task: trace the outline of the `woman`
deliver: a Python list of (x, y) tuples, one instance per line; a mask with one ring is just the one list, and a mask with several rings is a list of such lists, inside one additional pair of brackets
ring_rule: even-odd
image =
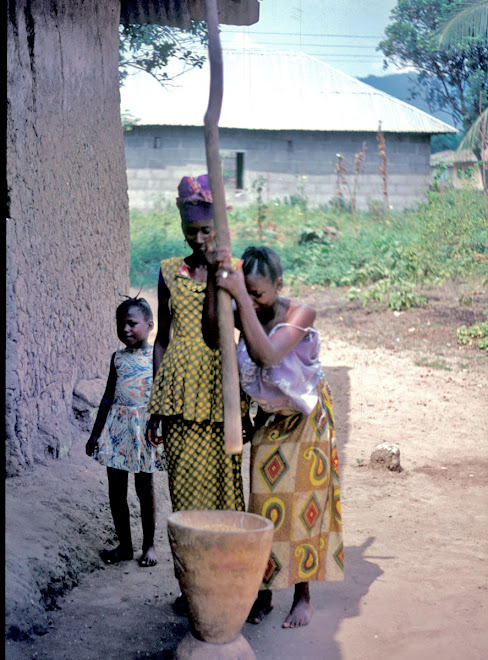
[[(248, 622), (259, 623), (273, 607), (271, 589), (296, 585), (292, 607), (283, 624), (286, 629), (304, 626), (310, 622), (313, 610), (310, 600), (309, 582), (313, 580), (339, 580), (343, 578), (343, 552), (337, 457), (332, 406), (329, 389), (318, 357), (320, 348), (317, 330), (313, 326), (316, 311), (309, 305), (282, 297), (282, 269), (278, 255), (267, 247), (246, 249), (242, 258), (242, 267), (232, 268), (227, 249), (222, 249), (208, 261), (215, 264), (213, 277), (209, 279), (209, 301), (215, 299), (214, 286), (223, 288), (235, 299), (237, 324), (241, 332), (237, 353), (241, 386), (251, 401), (250, 411), (259, 406), (252, 442), (251, 461), (251, 490), (249, 511), (270, 518), (275, 526), (273, 546), (261, 589), (248, 618)], [(203, 331), (208, 345), (215, 344), (216, 329), (213, 320), (216, 314), (209, 311)]]
[(218, 509), (244, 510), (240, 455), (227, 455), (224, 450), (223, 413), (220, 352), (209, 348), (204, 342), (202, 334), (202, 311), (207, 283), (206, 243), (214, 234), (212, 198), (207, 174), (197, 178), (183, 177), (178, 188), (177, 206), (180, 212), (182, 232), (192, 253), (184, 258), (170, 258), (161, 262), (158, 289), (158, 329), (154, 347), (154, 381), (149, 402), (148, 440), (154, 446), (164, 442), (168, 470), (169, 486), (173, 510)]

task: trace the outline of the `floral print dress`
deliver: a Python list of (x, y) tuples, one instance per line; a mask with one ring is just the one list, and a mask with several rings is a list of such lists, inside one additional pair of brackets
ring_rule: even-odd
[(92, 456), (102, 465), (135, 473), (142, 472), (151, 473), (158, 469), (165, 469), (165, 460), (163, 446), (154, 449), (146, 440), (145, 435), (148, 417), (147, 406), (153, 380), (153, 347), (138, 349), (128, 349), (117, 350), (114, 355), (114, 364), (117, 376), (114, 399), (98, 442), (98, 448)]

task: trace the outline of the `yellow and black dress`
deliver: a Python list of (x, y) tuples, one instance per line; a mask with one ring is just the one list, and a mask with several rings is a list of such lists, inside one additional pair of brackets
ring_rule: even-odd
[(220, 350), (211, 350), (204, 342), (201, 326), (206, 284), (191, 279), (186, 265), (181, 258), (170, 258), (161, 262), (161, 272), (169, 289), (173, 336), (165, 353), (153, 385), (148, 406), (148, 414), (165, 415), (165, 450), (168, 468), (169, 486), (173, 510), (202, 510), (207, 509), (244, 510), (244, 503), (241, 472), (241, 455), (227, 455), (224, 450), (223, 409)]

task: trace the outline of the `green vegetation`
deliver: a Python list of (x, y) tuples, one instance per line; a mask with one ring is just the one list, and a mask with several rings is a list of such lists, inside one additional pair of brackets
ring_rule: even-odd
[(451, 371), (452, 369), (443, 360), (439, 359), (433, 361), (426, 358), (423, 358), (414, 362), (418, 366), (426, 367), (440, 370)]
[(201, 47), (206, 46), (208, 37), (206, 23), (191, 21), (191, 27), (187, 29), (176, 28), (151, 24), (147, 25), (130, 24), (126, 25), (120, 25), (119, 30), (120, 39), (119, 44), (119, 78), (121, 85), (130, 73), (138, 70), (145, 71), (154, 77), (163, 87), (177, 75), (169, 75), (167, 68), (170, 61), (179, 60), (181, 67), (177, 76), (194, 67), (202, 68), (206, 58), (206, 54)]
[[(425, 201), (413, 210), (385, 215), (382, 203), (371, 203), (369, 213), (356, 211), (356, 234), (350, 212), (344, 204), (331, 203), (327, 208), (311, 208), (300, 193), (282, 202), (257, 203), (248, 207), (230, 210), (229, 217), (233, 253), (239, 256), (248, 245), (265, 244), (276, 250), (282, 258), (286, 283), (297, 288), (301, 284), (335, 287), (347, 287), (349, 298), (360, 300), (366, 306), (371, 300), (397, 310), (427, 304), (422, 292), (423, 284), (457, 280), (488, 281), (488, 226), (483, 195), (471, 189), (430, 192)], [(160, 260), (172, 256), (185, 255), (187, 251), (182, 236), (176, 207), (169, 205), (161, 211), (149, 214), (133, 213), (131, 217), (131, 239), (132, 243), (131, 282), (133, 286), (156, 286)]]
[(130, 277), (131, 285), (135, 287), (156, 288), (158, 280), (159, 266), (161, 260), (172, 256), (185, 255), (185, 249), (183, 237), (180, 227), (179, 216), (176, 206), (172, 209), (169, 204), (167, 208), (160, 212), (131, 212), (130, 224), (131, 246), (131, 260)]
[(488, 322), (479, 322), (468, 327), (464, 325), (457, 330), (457, 340), (459, 344), (470, 345), (475, 341), (480, 349), (484, 350), (488, 350)]

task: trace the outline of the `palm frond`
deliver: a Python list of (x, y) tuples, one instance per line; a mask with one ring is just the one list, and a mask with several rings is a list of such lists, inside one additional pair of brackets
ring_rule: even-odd
[(466, 0), (446, 22), (441, 27), (437, 35), (439, 46), (445, 47), (446, 46), (455, 45), (458, 41), (468, 37), (484, 37), (488, 39), (488, 0)]
[(482, 143), (484, 138), (486, 141), (486, 133), (488, 126), (488, 106), (480, 115), (469, 129), (459, 145), (457, 152), (465, 149), (472, 151), (477, 148), (482, 150), (483, 146)]

